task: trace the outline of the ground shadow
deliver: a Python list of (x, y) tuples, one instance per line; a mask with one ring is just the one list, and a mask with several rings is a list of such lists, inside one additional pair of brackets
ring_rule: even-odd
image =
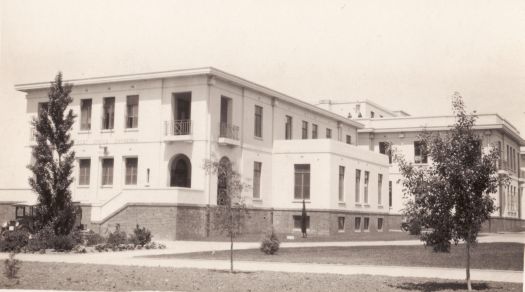
[[(407, 282), (395, 285), (389, 285), (390, 287), (409, 291), (421, 291), (430, 292), (448, 290), (456, 291), (460, 291), (467, 290), (466, 283), (454, 282), (435, 282), (427, 281), (429, 282), (413, 283), (407, 283)], [(485, 283), (472, 283), (472, 289), (479, 291), (487, 290), (496, 288), (498, 287), (492, 287)]]
[(250, 274), (255, 273), (252, 271), (239, 271), (235, 270), (232, 272), (229, 270), (212, 269), (208, 269), (208, 271), (213, 272), (219, 273), (234, 274)]

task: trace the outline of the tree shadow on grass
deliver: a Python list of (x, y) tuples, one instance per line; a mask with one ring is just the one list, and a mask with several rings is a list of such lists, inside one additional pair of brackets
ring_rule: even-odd
[[(426, 292), (443, 291), (445, 290), (450, 291), (466, 291), (467, 287), (466, 283), (454, 282), (435, 282), (427, 281), (429, 282), (413, 283), (404, 283), (393, 285), (389, 285), (390, 287), (399, 289), (403, 290), (414, 291), (422, 291)], [(480, 291), (493, 289), (498, 287), (492, 287), (485, 283), (472, 283), (472, 289), (476, 291)]]

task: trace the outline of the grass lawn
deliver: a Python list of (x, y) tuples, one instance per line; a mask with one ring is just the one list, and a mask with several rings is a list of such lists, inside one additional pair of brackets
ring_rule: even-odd
[[(52, 263), (22, 262), (18, 279), (8, 280), (1, 274), (0, 279), (0, 287), (14, 289), (101, 290), (123, 291), (136, 290), (220, 291), (299, 291), (303, 292), (312, 291), (438, 291), (465, 291), (466, 285), (461, 281), (454, 281), (413, 278), (400, 278), (358, 275), (349, 276), (329, 275), (264, 272), (239, 273), (231, 274), (227, 272), (207, 270), (143, 267)], [(484, 283), (474, 282), (474, 289), (485, 291), (521, 291), (522, 284), (488, 282)]]
[[(406, 266), (451, 267), (464, 268), (466, 260), (465, 249), (464, 245), (453, 246), (450, 253), (434, 253), (431, 248), (426, 248), (422, 246), (375, 246), (353, 247), (315, 247), (293, 248), (281, 248), (276, 255), (267, 255), (256, 249), (234, 251), (234, 260), (259, 261), (294, 262), (305, 263), (318, 263), (360, 265), (383, 265)], [(482, 243), (472, 250), (471, 264), (473, 269), (490, 269), (523, 271), (523, 259), (524, 245), (516, 243)], [(218, 259), (229, 259), (229, 251), (218, 251), (213, 254), (208, 252), (153, 256), (163, 258)]]

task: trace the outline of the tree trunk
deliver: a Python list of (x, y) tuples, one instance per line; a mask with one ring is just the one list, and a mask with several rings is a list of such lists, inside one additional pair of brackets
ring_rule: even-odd
[(471, 281), (470, 274), (470, 240), (467, 240), (466, 245), (467, 260), (466, 267), (466, 278), (468, 291), (472, 291)]

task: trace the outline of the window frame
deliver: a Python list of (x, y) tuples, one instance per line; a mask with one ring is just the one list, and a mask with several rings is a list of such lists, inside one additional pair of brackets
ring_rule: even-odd
[[(126, 186), (130, 186), (137, 185), (138, 181), (138, 157), (125, 157), (124, 160), (124, 169), (125, 171), (124, 178), (125, 176), (124, 183)], [(133, 168), (131, 168), (131, 173), (128, 173), (128, 161), (133, 161), (131, 160), (135, 160), (136, 162), (134, 170), (134, 174), (133, 172)]]
[[(140, 100), (139, 95), (129, 95), (127, 96), (126, 97), (126, 112), (125, 125), (125, 129), (137, 129), (138, 127), (139, 111), (139, 104)], [(136, 97), (136, 103), (130, 103), (133, 102)]]
[(344, 190), (345, 189), (344, 185), (345, 167), (340, 165), (339, 167), (338, 186), (338, 199), (340, 203), (345, 201)]
[(381, 206), (382, 206), (382, 192), (383, 178), (383, 174), (379, 173), (378, 174), (378, 181), (377, 179), (378, 185), (378, 205)]
[(369, 232), (370, 230), (370, 217), (363, 217), (363, 231), (365, 232)]
[(355, 217), (354, 220), (354, 232), (361, 232), (361, 217)]
[(252, 198), (260, 201), (261, 197), (261, 184), (262, 166), (262, 162), (256, 161), (254, 161), (253, 170), (253, 186), (252, 191), (253, 189)]
[(388, 156), (389, 160), (389, 164), (392, 164), (392, 153), (390, 145), (390, 143), (382, 141), (383, 142), (379, 142), (379, 153), (383, 154)]
[(263, 138), (263, 107), (259, 105), (255, 105), (254, 108), (254, 136), (257, 138)]
[(306, 139), (308, 139), (308, 122), (303, 120), (302, 123), (302, 133), (301, 131), (302, 135), (301, 136), (303, 140)]
[[(115, 108), (115, 101), (116, 103), (115, 97), (105, 97), (103, 98), (102, 109), (102, 122), (101, 129), (107, 131), (114, 130)], [(110, 102), (108, 101), (112, 101), (112, 107)], [(110, 113), (109, 109), (113, 109)]]
[[(101, 186), (104, 187), (112, 187), (114, 183), (114, 158), (112, 157), (106, 157), (101, 159)], [(106, 166), (104, 164), (105, 161), (111, 161), (111, 171), (107, 172)]]
[(317, 124), (313, 124), (312, 122), (312, 139), (318, 139), (318, 126)]
[(326, 128), (326, 138), (328, 139), (332, 139), (332, 129), (330, 128)]
[(338, 232), (340, 233), (344, 233), (345, 231), (345, 217), (343, 216), (338, 216), (338, 222), (337, 220), (338, 226)]
[(368, 204), (369, 202), (368, 198), (369, 190), (369, 189), (370, 171), (365, 170), (364, 173), (364, 187), (363, 198), (364, 204)]
[[(294, 164), (294, 200), (310, 200), (311, 176), (311, 168), (310, 164)], [(298, 184), (298, 179), (300, 180), (300, 184)]]
[[(87, 98), (85, 99), (81, 99), (80, 102), (80, 131), (90, 131), (91, 129), (92, 124), (91, 120), (92, 112), (92, 100), (91, 98)], [(85, 110), (87, 106), (87, 110), (85, 112)]]
[[(91, 159), (89, 158), (79, 158), (78, 161), (78, 170), (79, 168), (78, 175), (78, 186), (89, 186), (90, 184), (91, 161)], [(86, 173), (86, 168), (82, 166), (82, 162), (88, 162), (87, 168), (87, 172)]]
[(420, 140), (418, 141), (414, 141), (413, 146), (414, 144), (414, 163), (417, 164), (428, 164), (428, 154), (426, 151), (426, 146), (424, 142)]
[(361, 175), (361, 171), (360, 169), (356, 169), (355, 176), (355, 203), (360, 203), (360, 189)]
[(286, 119), (285, 126), (285, 140), (292, 140), (293, 136), (293, 120), (292, 116), (286, 115), (285, 118)]

